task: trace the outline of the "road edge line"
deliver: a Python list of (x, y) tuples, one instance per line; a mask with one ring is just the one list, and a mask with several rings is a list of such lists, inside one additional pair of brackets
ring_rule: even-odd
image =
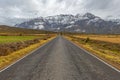
[(73, 42), (65, 38), (67, 40), (71, 43), (75, 45), (77, 47), (81, 49), (88, 54), (97, 59), (103, 63), (111, 68), (116, 71), (120, 73), (120, 70), (111, 65), (98, 57), (93, 54), (85, 49), (79, 46)]
[(0, 70), (0, 74), (1, 73), (9, 68), (23, 59), (32, 54), (39, 49), (43, 47), (47, 44), (54, 40), (55, 39), (57, 38), (55, 36), (55, 38), (51, 40), (44, 44), (32, 51), (27, 54), (14, 62), (6, 67)]

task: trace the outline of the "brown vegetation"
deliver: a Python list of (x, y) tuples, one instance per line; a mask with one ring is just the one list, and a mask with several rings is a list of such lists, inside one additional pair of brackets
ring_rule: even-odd
[(39, 39), (35, 39), (33, 40), (23, 41), (10, 43), (8, 44), (0, 44), (0, 56), (5, 56), (13, 52), (24, 48), (29, 46), (30, 45), (34, 44), (39, 42)]
[(36, 39), (24, 41), (14, 42), (10, 43), (0, 44), (0, 56), (4, 56), (8, 55), (13, 52), (24, 48), (36, 43), (38, 43), (42, 40), (46, 40), (52, 37), (53, 36), (46, 36), (42, 37), (44, 36), (41, 37)]
[[(85, 38), (81, 37), (83, 38), (79, 37), (73, 36), (67, 36), (68, 39), (73, 41), (74, 42), (78, 44), (82, 47), (86, 49), (102, 59), (116, 67), (120, 69), (120, 43), (116, 42), (118, 43), (107, 41), (107, 38), (106, 40), (102, 39), (104, 40), (97, 40), (92, 38), (94, 37), (90, 38), (88, 36)], [(98, 37), (99, 39), (99, 36)]]
[(7, 26), (3, 25), (0, 25), (0, 35), (3, 36), (1, 35), (6, 36), (14, 35), (21, 36), (26, 35), (30, 35), (43, 34), (54, 34), (54, 32), (41, 30), (31, 29), (20, 28)]
[(114, 43), (120, 43), (120, 35), (75, 35), (75, 37), (82, 38), (84, 39), (88, 37), (93, 40), (97, 40), (102, 41)]
[[(43, 38), (31, 40), (22, 42), (11, 43), (9, 44), (4, 44), (4, 45), (0, 47), (1, 49), (0, 48), (1, 52), (0, 50), (2, 56), (0, 56), (0, 69), (1, 69), (9, 65), (15, 61), (19, 59), (27, 54), (37, 48), (41, 45), (45, 43), (54, 38), (55, 38), (55, 34), (53, 37), (53, 35), (51, 36), (47, 36), (46, 38), (46, 36)], [(4, 50), (2, 48), (3, 46)], [(3, 51), (4, 53), (5, 54), (2, 53)]]

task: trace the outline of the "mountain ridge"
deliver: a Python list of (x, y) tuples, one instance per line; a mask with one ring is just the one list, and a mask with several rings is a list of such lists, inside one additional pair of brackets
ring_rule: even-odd
[(63, 14), (52, 16), (44, 17), (40, 17), (33, 19), (29, 21), (24, 22), (20, 24), (15, 25), (15, 26), (23, 28), (38, 29), (44, 30), (55, 31), (65, 31), (72, 32), (87, 33), (99, 33), (97, 34), (101, 33), (100, 34), (104, 33), (108, 34), (106, 33), (115, 34), (119, 34), (120, 32), (120, 24), (117, 23), (120, 23), (119, 21), (105, 20), (101, 18), (90, 13), (86, 13), (82, 15), (80, 14), (75, 15), (67, 14)]

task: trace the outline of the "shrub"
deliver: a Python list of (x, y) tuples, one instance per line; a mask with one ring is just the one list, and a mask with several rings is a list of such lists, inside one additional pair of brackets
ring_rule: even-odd
[(91, 40), (90, 39), (88, 36), (85, 40), (85, 43), (87, 43)]
[(1, 44), (0, 47), (0, 56), (4, 56), (8, 55), (13, 52), (24, 48), (29, 46), (30, 45), (34, 44), (39, 42), (39, 39), (35, 39), (33, 40), (23, 41), (17, 42), (6, 44)]

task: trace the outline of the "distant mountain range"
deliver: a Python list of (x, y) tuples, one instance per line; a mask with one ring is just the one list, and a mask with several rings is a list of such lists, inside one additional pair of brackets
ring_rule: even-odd
[(87, 33), (91, 33), (106, 34), (120, 34), (120, 21), (119, 19), (109, 20), (105, 20), (101, 18), (90, 13), (87, 13), (83, 15), (79, 14), (75, 15), (67, 14), (68, 15), (63, 14), (54, 16), (42, 17), (37, 18), (27, 21), (24, 22), (20, 24), (17, 24), (14, 26), (22, 28), (39, 29), (42, 30), (57, 31), (65, 31), (72, 32)]

